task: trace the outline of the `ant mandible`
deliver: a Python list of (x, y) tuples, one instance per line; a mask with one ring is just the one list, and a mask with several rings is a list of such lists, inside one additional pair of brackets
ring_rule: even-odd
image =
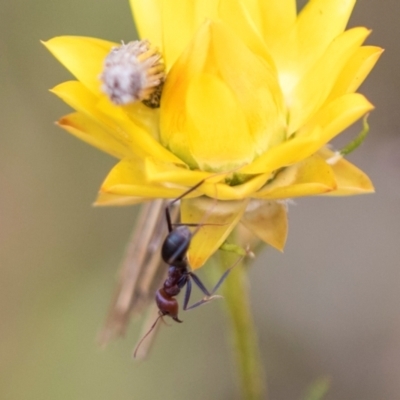
[[(161, 288), (156, 293), (155, 298), (157, 306), (159, 310), (159, 316), (145, 335), (139, 342), (134, 353), (135, 356), (143, 340), (147, 337), (157, 324), (158, 320), (164, 316), (169, 316), (175, 321), (181, 323), (182, 321), (178, 317), (179, 305), (176, 297), (185, 286), (186, 287), (183, 304), (183, 310), (189, 310), (208, 302), (219, 296), (213, 296), (226, 278), (231, 270), (242, 260), (242, 256), (228, 269), (224, 273), (211, 291), (208, 290), (197, 275), (189, 270), (189, 265), (187, 257), (187, 252), (193, 236), (203, 224), (173, 224), (171, 218), (170, 211), (170, 207), (187, 195), (195, 190), (205, 182), (205, 178), (194, 186), (172, 201), (168, 204), (165, 210), (168, 229), (168, 234), (164, 241), (161, 251), (161, 255), (164, 262), (168, 264), (168, 275)], [(203, 293), (205, 297), (199, 301), (188, 307), (192, 288), (192, 281)], [(193, 232), (188, 228), (195, 226), (198, 228)]]

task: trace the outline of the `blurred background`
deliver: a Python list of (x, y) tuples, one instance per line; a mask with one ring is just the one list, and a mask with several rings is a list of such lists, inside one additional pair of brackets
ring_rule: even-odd
[[(139, 333), (138, 325), (132, 325), (126, 337), (100, 351), (94, 340), (104, 320), (113, 291), (119, 264), (135, 220), (137, 208), (92, 208), (91, 204), (103, 179), (116, 160), (71, 137), (52, 123), (70, 110), (47, 90), (71, 76), (44, 48), (38, 41), (65, 34), (92, 36), (117, 41), (136, 38), (127, 0), (72, 0), (66, 1), (32, 0), (1, 1), (0, 26), (0, 116), (1, 135), (0, 156), (0, 399), (7, 400), (165, 399), (239, 399), (226, 339), (225, 320), (216, 303), (187, 314), (184, 324), (162, 330), (148, 362), (137, 364), (130, 357)], [(359, 0), (349, 25), (364, 25), (374, 30), (367, 43), (386, 47), (386, 52), (360, 90), (377, 106), (370, 118), (371, 131), (364, 145), (348, 158), (369, 174), (376, 186), (376, 195), (333, 199), (309, 198), (299, 200), (290, 209), (290, 232), (285, 254), (265, 249), (251, 268), (252, 300), (262, 348), (262, 357), (267, 367), (271, 400), (300, 399), (310, 383), (322, 376), (330, 376), (332, 385), (328, 400), (394, 400), (400, 398), (400, 138), (399, 130), (400, 66), (400, 3), (395, 0)], [(360, 128), (360, 124), (340, 138), (337, 144), (347, 143)]]

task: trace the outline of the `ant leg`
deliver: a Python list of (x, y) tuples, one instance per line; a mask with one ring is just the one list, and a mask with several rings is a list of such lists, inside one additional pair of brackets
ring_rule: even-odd
[[(189, 278), (187, 281), (187, 285), (185, 293), (184, 301), (183, 306), (183, 310), (186, 311), (196, 307), (200, 305), (210, 301), (216, 298), (220, 298), (222, 296), (212, 296), (207, 289), (198, 277), (192, 273), (188, 273)], [(201, 300), (188, 307), (188, 305), (190, 298), (192, 286), (191, 278), (199, 288), (206, 296)]]
[(211, 296), (218, 290), (221, 285), (225, 280), (231, 271), (242, 259), (242, 256), (239, 260), (234, 263), (231, 267), (226, 270), (220, 278), (219, 280), (214, 287), (211, 292), (210, 295)]
[(174, 224), (172, 224), (170, 212), (170, 207), (180, 200), (199, 187), (204, 183), (206, 179), (203, 179), (200, 181), (195, 185), (173, 200), (167, 205), (165, 210), (167, 223), (168, 227), (168, 231), (171, 232), (173, 229)]
[[(189, 272), (188, 274), (191, 279), (193, 279), (194, 282), (197, 286), (206, 296), (210, 296), (212, 295), (205, 286), (202, 282), (199, 277), (192, 272)], [(190, 279), (189, 280), (190, 282)]]
[(212, 290), (209, 292), (199, 278), (193, 273), (189, 273), (189, 275), (193, 280), (202, 292), (206, 295), (204, 298), (187, 308), (183, 308), (186, 310), (189, 310), (199, 306), (212, 300), (217, 298), (221, 298), (223, 296), (216, 295), (214, 294), (225, 280), (234, 267), (236, 267), (242, 260), (245, 256), (242, 256), (237, 259), (235, 263), (225, 271)]
[(191, 293), (192, 285), (191, 281), (189, 278), (186, 283), (187, 284), (185, 292), (184, 300), (183, 305), (183, 310), (186, 310), (189, 302)]
[[(185, 311), (188, 310), (192, 309), (200, 305), (215, 299), (217, 298), (221, 298), (221, 296), (215, 295), (214, 295), (208, 291), (208, 290), (197, 275), (189, 271), (188, 276), (189, 278), (187, 282), (187, 288), (185, 296), (183, 308)], [(195, 303), (189, 307), (188, 306), (189, 299), (192, 285), (191, 284), (191, 279), (194, 279), (193, 280), (196, 285), (205, 295), (205, 297), (201, 300)]]
[(173, 227), (184, 226), (192, 227), (211, 226), (223, 226), (228, 224), (226, 223), (209, 223), (205, 224), (195, 223), (173, 223), (172, 225)]
[(254, 255), (251, 251), (249, 247), (247, 246), (245, 250), (246, 252), (245, 254), (240, 256), (223, 274), (217, 283), (214, 287), (211, 292), (211, 296), (215, 293), (227, 277), (232, 270), (234, 268), (243, 260), (245, 256), (254, 257)]
[[(172, 265), (177, 262), (181, 263), (190, 245), (191, 239), (204, 224), (203, 223), (195, 224), (191, 223), (187, 224), (179, 223), (172, 223), (171, 212), (171, 206), (196, 189), (204, 183), (206, 179), (203, 179), (195, 185), (167, 204), (165, 212), (168, 230), (168, 234), (162, 246), (162, 257), (165, 262)], [(193, 230), (190, 230), (189, 227), (197, 227)]]

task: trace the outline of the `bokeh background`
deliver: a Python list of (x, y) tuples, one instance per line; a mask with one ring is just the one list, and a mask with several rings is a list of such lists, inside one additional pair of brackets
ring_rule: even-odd
[[(137, 213), (137, 208), (92, 208), (91, 204), (102, 180), (115, 161), (57, 128), (52, 122), (70, 110), (46, 90), (71, 77), (38, 41), (65, 34), (84, 35), (119, 41), (136, 38), (127, 0), (71, 0), (67, 1), (33, 0), (1, 0), (0, 25), (0, 321), (0, 398), (4, 400), (171, 399), (239, 399), (226, 339), (225, 320), (216, 303), (187, 314), (184, 324), (162, 330), (149, 361), (139, 364), (131, 360), (132, 348), (139, 333), (138, 326), (132, 325), (125, 339), (114, 342), (105, 350), (99, 350), (94, 338), (103, 322), (112, 294), (118, 267)], [(371, 131), (365, 144), (349, 158), (372, 177), (378, 192), (374, 195), (339, 199), (313, 198), (299, 200), (290, 209), (290, 235), (284, 255), (269, 249), (262, 252), (251, 270), (252, 300), (262, 348), (262, 357), (267, 367), (271, 400), (300, 399), (310, 383), (322, 376), (329, 376), (332, 382), (329, 400), (400, 400), (400, 136), (399, 132), (400, 74), (400, 1), (358, 0), (350, 26), (364, 25), (374, 30), (367, 42), (385, 47), (385, 53), (361, 90), (377, 106), (370, 118)], [(359, 129), (359, 125), (338, 139), (338, 144), (348, 142)]]

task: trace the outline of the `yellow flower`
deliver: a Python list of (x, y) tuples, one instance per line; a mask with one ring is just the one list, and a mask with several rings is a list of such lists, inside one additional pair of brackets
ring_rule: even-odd
[[(79, 138), (120, 159), (102, 184), (96, 205), (134, 204), (158, 198), (176, 198), (203, 179), (204, 183), (182, 200), (181, 207), (182, 222), (193, 223), (204, 220), (215, 225), (203, 227), (194, 238), (189, 255), (192, 268), (198, 268), (215, 252), (238, 223), (242, 223), (264, 241), (279, 249), (283, 249), (287, 232), (285, 199), (313, 195), (349, 195), (373, 192), (373, 187), (368, 176), (326, 147), (329, 141), (374, 108), (363, 95), (355, 93), (380, 56), (382, 49), (372, 46), (361, 46), (371, 31), (361, 26), (344, 31), (356, 0), (312, 0), (297, 14), (295, 0), (168, 0), (130, 0), (141, 38), (147, 40), (131, 46), (145, 46), (145, 59), (156, 60), (157, 66), (151, 69), (156, 75), (152, 84), (135, 97), (138, 101), (114, 101), (107, 89), (107, 79), (104, 65), (114, 64), (109, 55), (129, 46), (86, 37), (57, 37), (44, 44), (77, 80), (59, 84), (52, 91), (77, 111), (60, 119), (59, 125)], [(161, 97), (160, 108), (151, 108), (141, 102), (158, 82)], [(156, 53), (156, 47), (164, 59), (162, 63)]]

